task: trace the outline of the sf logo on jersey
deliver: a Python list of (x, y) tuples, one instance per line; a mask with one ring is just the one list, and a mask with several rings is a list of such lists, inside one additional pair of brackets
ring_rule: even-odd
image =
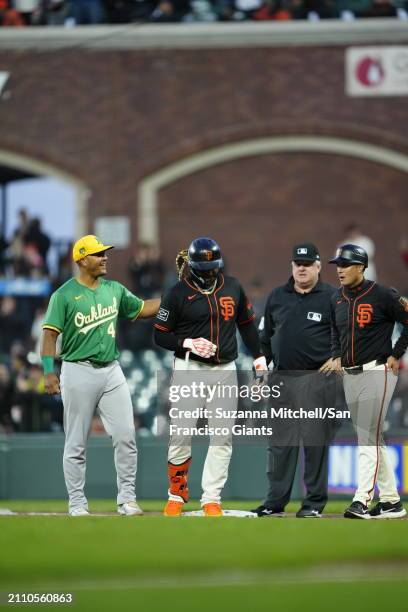
[(232, 318), (234, 317), (235, 311), (235, 303), (233, 298), (232, 297), (224, 296), (226, 297), (221, 297), (219, 301), (221, 306), (221, 313), (225, 321), (227, 321)]
[(373, 317), (373, 308), (371, 304), (359, 304), (357, 310), (357, 322), (360, 328), (363, 328), (372, 321)]

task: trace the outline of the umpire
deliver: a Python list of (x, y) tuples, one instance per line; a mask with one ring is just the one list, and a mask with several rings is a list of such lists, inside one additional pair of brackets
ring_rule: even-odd
[[(313, 408), (327, 406), (326, 392), (330, 383), (320, 372), (327, 372), (331, 365), (331, 297), (336, 289), (320, 280), (321, 262), (318, 250), (314, 244), (304, 243), (293, 246), (292, 275), (286, 284), (272, 290), (266, 304), (264, 317), (260, 325), (262, 348), (268, 363), (273, 360), (274, 372), (280, 372), (280, 380), (286, 380), (281, 398), (293, 408), (305, 407), (305, 401)], [(325, 439), (325, 431), (323, 422), (303, 423), (289, 419), (273, 423), (277, 437), (268, 439), (267, 462), (268, 491), (264, 502), (254, 510), (259, 516), (282, 515), (290, 497), (295, 475), (299, 451), (299, 434), (303, 442), (305, 458), (304, 480), (307, 492), (300, 509), (297, 513), (298, 518), (320, 517), (327, 500), (328, 476), (328, 446)]]

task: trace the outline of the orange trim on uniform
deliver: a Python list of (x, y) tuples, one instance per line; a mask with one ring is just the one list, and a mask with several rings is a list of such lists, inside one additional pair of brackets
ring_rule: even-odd
[(377, 453), (376, 466), (373, 479), (373, 483), (372, 487), (368, 492), (368, 502), (372, 501), (371, 500), (371, 492), (374, 490), (377, 478), (379, 467), (380, 455), (379, 451), (380, 431), (381, 420), (384, 407), (385, 398), (387, 389), (387, 366), (388, 365), (384, 364), (384, 371), (385, 377), (384, 384), (384, 388), (379, 417), (377, 425), (376, 440), (376, 451)]
[(217, 345), (216, 355), (216, 359), (220, 362), (219, 353), (219, 340), (220, 322), (220, 318), (218, 304), (218, 303), (216, 298), (214, 294), (214, 299), (217, 311), (217, 341), (216, 345)]
[(243, 325), (248, 323), (252, 321), (256, 318), (255, 314), (253, 314), (250, 318), (241, 322), (238, 322), (238, 325)]
[(170, 330), (170, 329), (156, 323), (155, 322), (154, 327), (160, 330), (165, 332), (169, 332)]
[(375, 284), (374, 280), (372, 284), (364, 293), (363, 293), (355, 299), (353, 306), (352, 321), (352, 363), (353, 367), (355, 365), (354, 356), (354, 341), (355, 321), (354, 322), (355, 315), (355, 307), (357, 303), (362, 297), (366, 295), (371, 291)]
[(219, 287), (214, 291), (214, 296), (224, 285), (224, 278), (223, 274), (220, 274), (221, 278), (221, 282)]
[(54, 326), (46, 324), (45, 324), (41, 327), (44, 329), (49, 329), (53, 331), (57, 331), (58, 333), (62, 333), (62, 330)]
[(219, 340), (220, 322), (220, 318), (218, 304), (216, 296), (216, 294), (224, 285), (224, 278), (223, 274), (220, 274), (221, 280), (220, 286), (214, 291), (214, 299), (217, 310), (217, 349), (216, 353), (218, 361), (220, 364), (219, 349)]
[(210, 341), (213, 342), (213, 312), (210, 300), (208, 294), (202, 294), (205, 295), (207, 297), (208, 305), (209, 303), (210, 313)]
[[(346, 295), (343, 287), (342, 294), (343, 296), (348, 303), (348, 332), (350, 329), (350, 301)], [(347, 333), (347, 347), (346, 352), (347, 356), (347, 360), (350, 364), (351, 360), (350, 358), (349, 360), (349, 333)]]

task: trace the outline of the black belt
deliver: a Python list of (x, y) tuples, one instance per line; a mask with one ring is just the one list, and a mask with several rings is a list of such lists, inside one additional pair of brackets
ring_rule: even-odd
[[(375, 361), (360, 365), (351, 367), (344, 367), (344, 371), (348, 374), (352, 374), (353, 375), (358, 374), (364, 371), (365, 371), (365, 366), (370, 365), (372, 365), (372, 367), (377, 367), (375, 366), (383, 365), (386, 363), (385, 359), (377, 359)], [(369, 368), (367, 368), (366, 371), (369, 371)]]
[(89, 360), (85, 360), (81, 363), (85, 363), (90, 365), (94, 368), (98, 369), (106, 367), (110, 365), (113, 361), (101, 363), (100, 362), (96, 362)]

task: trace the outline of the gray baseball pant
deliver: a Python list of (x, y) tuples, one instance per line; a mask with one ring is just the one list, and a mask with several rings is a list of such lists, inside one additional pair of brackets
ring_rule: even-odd
[(353, 501), (359, 501), (369, 506), (374, 496), (376, 483), (378, 485), (380, 501), (396, 503), (400, 498), (397, 488), (394, 473), (383, 437), (383, 428), (386, 415), (398, 378), (395, 374), (384, 365), (380, 365), (358, 374), (344, 374), (344, 387), (346, 399), (357, 434), (359, 447), (358, 452), (358, 486)]
[(129, 390), (123, 372), (116, 360), (105, 367), (94, 367), (90, 362), (63, 362), (61, 373), (61, 392), (64, 408), (64, 421), (65, 441), (63, 463), (65, 481), (69, 497), (69, 510), (79, 506), (89, 508), (84, 491), (86, 467), (86, 447), (94, 414), (98, 407), (105, 430), (112, 439), (118, 487), (117, 503), (121, 504), (135, 500), (135, 483), (137, 463), (137, 453), (132, 403)]

